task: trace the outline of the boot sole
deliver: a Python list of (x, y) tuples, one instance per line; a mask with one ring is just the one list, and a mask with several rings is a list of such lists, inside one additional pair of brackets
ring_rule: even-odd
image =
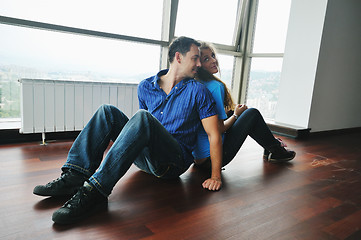
[(296, 154), (295, 152), (291, 157), (287, 158), (279, 159), (273, 159), (269, 157), (271, 156), (272, 158), (272, 155), (271, 154), (267, 156), (266, 160), (269, 162), (275, 163), (279, 163), (286, 162), (290, 161), (295, 158)]
[(51, 193), (43, 191), (36, 190), (36, 187), (33, 191), (33, 194), (40, 196), (47, 197), (60, 197), (73, 196), (77, 191), (77, 189), (73, 190), (75, 191), (69, 192), (55, 192)]
[(108, 208), (108, 201), (104, 201), (104, 202), (98, 204), (88, 211), (86, 211), (83, 215), (77, 216), (57, 216), (56, 211), (53, 213), (52, 218), (53, 222), (60, 225), (64, 225), (73, 224), (79, 222), (84, 219), (89, 217), (101, 211), (109, 209)]

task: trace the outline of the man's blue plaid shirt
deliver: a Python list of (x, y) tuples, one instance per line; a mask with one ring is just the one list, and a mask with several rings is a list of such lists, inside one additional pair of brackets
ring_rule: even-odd
[(200, 120), (217, 114), (215, 103), (209, 90), (202, 84), (193, 79), (184, 79), (175, 86), (168, 95), (159, 87), (158, 82), (160, 76), (166, 74), (168, 70), (163, 70), (154, 76), (144, 80), (139, 84), (138, 89), (139, 108), (147, 110), (160, 121), (160, 122), (179, 143), (183, 151), (185, 163), (188, 168), (193, 162), (193, 158), (191, 153), (196, 143), (197, 131), (201, 124)]

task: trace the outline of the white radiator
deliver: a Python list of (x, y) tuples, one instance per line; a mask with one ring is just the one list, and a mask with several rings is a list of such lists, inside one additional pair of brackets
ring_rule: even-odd
[(20, 79), (21, 99), (21, 126), (20, 133), (43, 133), (43, 143), (45, 138), (45, 133), (50, 132), (57, 132), (82, 130), (99, 106), (103, 104), (111, 104), (118, 107), (129, 117), (133, 115), (138, 109), (137, 84), (114, 83), (106, 82), (94, 82), (72, 81), (29, 79)]

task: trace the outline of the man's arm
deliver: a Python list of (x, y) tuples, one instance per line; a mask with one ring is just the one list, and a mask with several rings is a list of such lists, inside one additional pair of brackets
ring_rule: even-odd
[(218, 114), (210, 117), (202, 119), (202, 124), (205, 131), (207, 133), (210, 145), (210, 153), (212, 169), (211, 177), (203, 182), (202, 186), (209, 190), (219, 190), (222, 184), (221, 179), (222, 156), (222, 139), (221, 134), (218, 123)]

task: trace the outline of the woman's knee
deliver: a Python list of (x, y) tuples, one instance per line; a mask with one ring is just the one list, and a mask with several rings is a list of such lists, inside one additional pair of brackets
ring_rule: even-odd
[(258, 109), (254, 108), (250, 108), (246, 110), (247, 113), (253, 115), (260, 115), (260, 113)]
[(260, 114), (259, 110), (255, 108), (249, 108), (247, 109), (242, 113), (240, 118), (244, 119), (248, 119), (256, 117), (258, 117)]

